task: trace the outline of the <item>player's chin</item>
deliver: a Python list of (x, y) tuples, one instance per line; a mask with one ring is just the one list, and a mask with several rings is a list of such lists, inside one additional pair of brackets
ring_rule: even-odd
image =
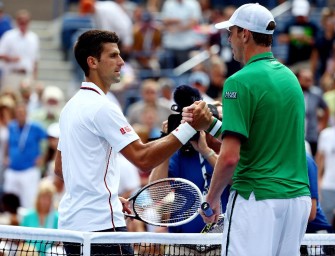
[(121, 76), (115, 76), (113, 79), (112, 83), (119, 83), (121, 80)]

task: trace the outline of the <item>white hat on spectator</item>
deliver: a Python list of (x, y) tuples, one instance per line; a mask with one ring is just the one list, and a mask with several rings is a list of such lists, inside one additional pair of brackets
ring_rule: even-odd
[(310, 11), (310, 6), (309, 1), (305, 0), (294, 0), (292, 4), (292, 14), (295, 16), (308, 16)]
[(244, 4), (237, 9), (235, 11), (228, 21), (221, 22), (216, 24), (215, 28), (219, 29), (228, 28), (232, 26), (238, 26), (253, 32), (264, 34), (273, 34), (274, 30), (267, 30), (268, 25), (272, 20), (274, 23), (274, 18), (272, 14), (268, 9), (261, 5), (257, 3), (252, 3), (248, 4)]
[(64, 95), (62, 91), (59, 87), (55, 86), (46, 86), (44, 90), (42, 95), (42, 99), (45, 103), (46, 102), (51, 99), (53, 99), (57, 101), (58, 102), (63, 102), (64, 98)]
[(204, 72), (200, 71), (196, 71), (192, 73), (191, 74), (189, 78), (189, 83), (193, 86), (195, 84), (199, 84), (205, 87), (208, 87), (210, 83), (210, 81), (209, 76)]

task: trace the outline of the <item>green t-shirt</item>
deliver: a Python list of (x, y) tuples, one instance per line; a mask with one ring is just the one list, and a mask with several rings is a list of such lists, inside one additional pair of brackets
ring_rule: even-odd
[(223, 121), (222, 129), (223, 135), (232, 134), (241, 138), (241, 144), (240, 159), (233, 176), (232, 190), (236, 191), (247, 200), (253, 191), (257, 200), (294, 198), (305, 195), (310, 195), (304, 139), (304, 124), (305, 110), (303, 92), (296, 77), (290, 70), (275, 59), (270, 51), (253, 57), (242, 69), (227, 79), (224, 85), (223, 102)]

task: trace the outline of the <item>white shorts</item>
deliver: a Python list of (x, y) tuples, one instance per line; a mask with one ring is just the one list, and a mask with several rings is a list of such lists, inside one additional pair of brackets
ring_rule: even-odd
[(311, 207), (311, 197), (305, 196), (289, 199), (269, 199), (256, 201), (254, 193), (251, 194), (248, 201), (236, 193), (236, 191), (231, 191), (229, 198), (224, 225), (222, 252), (222, 256), (271, 256), (296, 256), (300, 255), (300, 246), (306, 230)]
[(38, 190), (38, 186), (41, 178), (41, 174), (40, 169), (36, 167), (34, 167), (21, 171), (15, 171), (11, 169), (6, 169), (4, 175), (4, 192), (9, 193), (13, 193), (17, 195), (20, 199), (21, 206), (25, 208), (35, 208), (35, 203), (36, 197)]

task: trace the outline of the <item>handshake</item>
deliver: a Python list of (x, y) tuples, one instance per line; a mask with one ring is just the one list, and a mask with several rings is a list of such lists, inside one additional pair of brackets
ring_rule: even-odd
[(186, 140), (185, 137), (182, 142), (184, 145), (190, 140), (197, 141), (199, 137), (199, 133), (196, 131), (204, 130), (216, 137), (220, 134), (221, 122), (217, 119), (219, 118), (219, 114), (216, 106), (210, 104), (206, 104), (202, 99), (198, 90), (186, 85), (182, 85), (177, 87), (174, 93), (174, 100), (177, 104), (172, 105), (171, 109), (180, 113), (178, 114), (171, 114), (168, 119), (168, 127), (167, 131), (168, 133), (172, 132), (175, 136), (178, 132), (178, 128), (182, 122), (183, 127), (188, 127), (187, 129), (190, 134), (192, 129), (194, 134), (194, 135)]

